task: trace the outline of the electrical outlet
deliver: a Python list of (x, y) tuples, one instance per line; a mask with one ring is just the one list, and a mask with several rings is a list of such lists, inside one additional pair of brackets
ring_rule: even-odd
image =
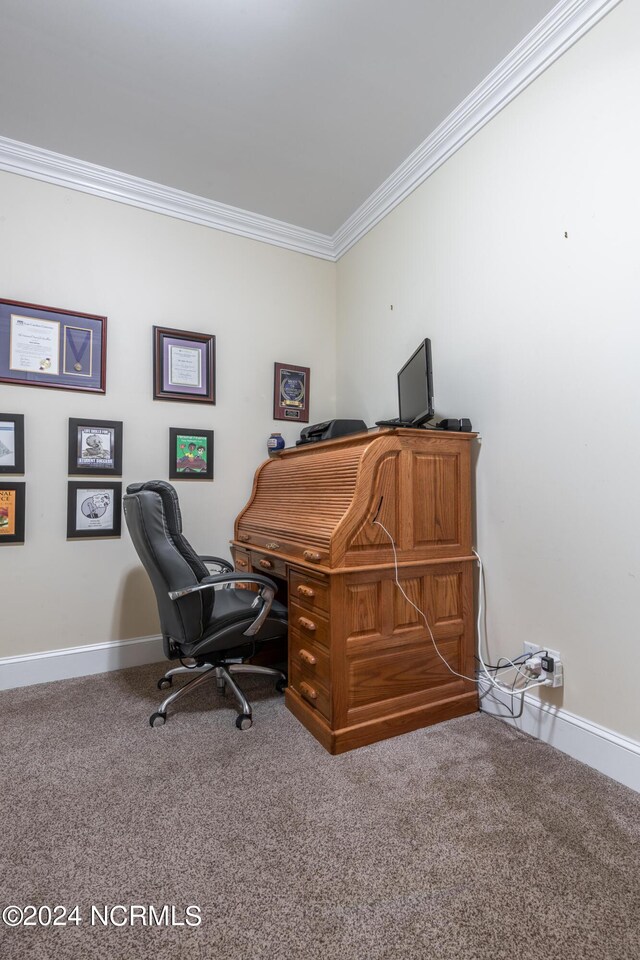
[[(544, 657), (544, 654), (553, 660), (553, 668), (549, 670), (545, 670), (544, 658), (543, 661), (543, 668), (540, 676), (546, 679), (546, 686), (551, 687), (559, 687), (563, 686), (563, 666), (561, 657), (559, 652), (551, 649), (540, 644), (525, 642), (523, 645), (523, 651), (531, 656), (539, 656)], [(539, 654), (542, 649), (543, 654)]]

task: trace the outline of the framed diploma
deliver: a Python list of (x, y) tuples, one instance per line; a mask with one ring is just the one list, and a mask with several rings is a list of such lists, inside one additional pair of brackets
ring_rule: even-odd
[(0, 480), (0, 544), (24, 543), (25, 537), (25, 482), (5, 482)]
[(69, 474), (74, 475), (82, 474), (89, 475), (122, 476), (122, 445), (123, 425), (121, 421), (105, 421), (101, 420), (69, 418), (68, 469)]
[(107, 318), (15, 301), (0, 299), (0, 381), (23, 385), (44, 386), (105, 394), (106, 390), (106, 326)]
[(180, 479), (197, 480), (213, 480), (213, 430), (170, 428), (169, 479), (176, 480)]
[(276, 362), (274, 373), (274, 405), (273, 418), (277, 420), (287, 420), (305, 423), (309, 422), (309, 394), (310, 368)]
[(80, 539), (106, 537), (121, 537), (121, 482), (68, 481), (67, 527), (67, 539)]
[(154, 326), (153, 331), (154, 357), (154, 391), (153, 398), (157, 400), (172, 400), (215, 404), (215, 336)]
[(0, 474), (24, 474), (25, 470), (24, 445), (24, 416), (20, 414), (8, 414), (0, 413)]

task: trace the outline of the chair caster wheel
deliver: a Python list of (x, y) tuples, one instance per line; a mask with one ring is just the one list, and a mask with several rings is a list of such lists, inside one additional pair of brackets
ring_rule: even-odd
[(239, 714), (235, 722), (238, 729), (243, 730), (249, 729), (252, 725), (252, 719), (251, 715), (245, 714)]
[(285, 678), (281, 678), (276, 681), (275, 688), (277, 692), (282, 693), (284, 692), (288, 685), (288, 680)]
[(166, 688), (170, 688), (172, 685), (172, 677), (163, 677), (158, 681), (157, 686), (159, 690), (165, 689)]
[(161, 726), (165, 724), (166, 720), (166, 712), (155, 712), (150, 718), (149, 722), (152, 727)]

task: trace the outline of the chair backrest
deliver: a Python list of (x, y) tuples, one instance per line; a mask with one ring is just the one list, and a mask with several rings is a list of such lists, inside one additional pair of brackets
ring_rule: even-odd
[(150, 578), (155, 592), (166, 654), (169, 658), (179, 655), (179, 645), (199, 639), (212, 613), (215, 597), (215, 590), (202, 591), (175, 601), (169, 599), (168, 592), (199, 583), (209, 572), (182, 533), (182, 520), (177, 494), (173, 486), (165, 481), (150, 481), (129, 485), (122, 502), (127, 526), (138, 555)]

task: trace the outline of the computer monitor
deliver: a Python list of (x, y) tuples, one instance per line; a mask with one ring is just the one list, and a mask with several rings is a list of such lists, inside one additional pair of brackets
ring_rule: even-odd
[(419, 346), (398, 373), (399, 419), (401, 423), (417, 427), (432, 419), (434, 415), (433, 398), (433, 386), (431, 352), (431, 344), (429, 339), (425, 339)]

